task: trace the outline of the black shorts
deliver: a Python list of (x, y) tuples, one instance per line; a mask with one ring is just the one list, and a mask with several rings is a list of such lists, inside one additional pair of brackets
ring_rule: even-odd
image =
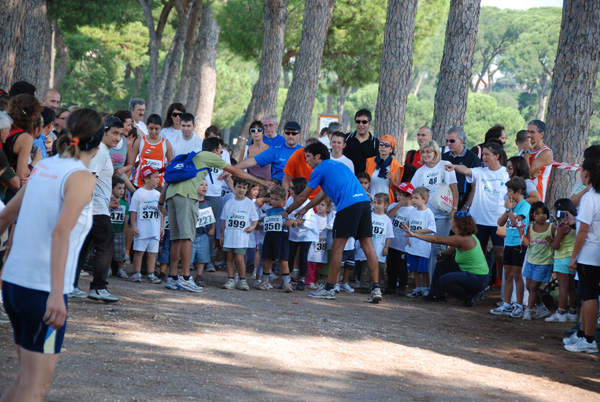
[(366, 201), (351, 205), (337, 212), (333, 226), (333, 238), (346, 238), (353, 237), (357, 240), (363, 238), (372, 237), (372, 231), (371, 208), (370, 202)]
[(262, 253), (261, 257), (265, 260), (273, 260), (288, 261), (289, 257), (289, 233), (283, 231), (279, 232), (271, 231), (267, 231), (263, 243)]
[[(31, 351), (46, 354), (56, 354), (60, 353), (64, 338), (66, 327), (66, 319), (64, 324), (60, 329), (56, 330), (51, 327), (47, 326), (43, 320), (46, 310), (46, 304), (50, 293), (23, 287), (7, 282), (3, 282), (3, 288), (2, 290), (5, 310), (10, 319), (14, 332), (14, 342), (22, 348)], [(65, 306), (68, 306), (67, 297), (68, 296), (64, 295)]]
[(497, 233), (497, 226), (487, 226), (476, 224), (478, 231), (476, 235), (479, 240), (481, 245), (484, 249), (487, 247), (488, 241), (491, 238), (493, 246), (504, 246), (504, 238), (500, 237)]
[(579, 278), (579, 295), (582, 301), (592, 300), (597, 299), (599, 295), (600, 271), (600, 266), (594, 266), (581, 264), (577, 263), (577, 270)]
[(527, 247), (523, 246), (505, 246), (503, 256), (503, 262), (505, 266), (514, 266), (523, 267), (524, 260)]

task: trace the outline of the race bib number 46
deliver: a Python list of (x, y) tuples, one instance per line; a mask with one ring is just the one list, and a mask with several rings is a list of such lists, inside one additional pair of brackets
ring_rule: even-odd
[(264, 224), (264, 230), (268, 232), (278, 232), (282, 231), (283, 227), (283, 217), (280, 215), (272, 215), (274, 216), (269, 216), (265, 217)]

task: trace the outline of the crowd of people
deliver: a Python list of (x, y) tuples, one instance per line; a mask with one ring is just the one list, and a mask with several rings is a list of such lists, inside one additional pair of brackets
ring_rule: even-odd
[[(206, 274), (221, 269), (228, 273), (222, 289), (273, 291), (274, 285), (286, 293), (306, 291), (309, 297), (334, 301), (338, 293), (366, 292), (370, 303), (381, 303), (384, 293), (437, 302), (449, 295), (472, 307), (490, 286), (502, 286), (500, 303), (490, 314), (526, 320), (578, 323), (572, 335), (563, 341), (566, 351), (598, 353), (595, 337), (599, 293), (600, 145), (585, 150), (580, 177), (572, 192), (549, 207), (544, 203), (554, 154), (544, 143), (547, 127), (537, 119), (515, 135), (519, 153), (508, 158), (504, 146), (508, 138), (503, 126), (491, 127), (483, 142), (469, 151), (464, 130), (455, 126), (443, 135), (444, 144), (435, 143), (431, 129), (422, 126), (417, 133), (418, 148), (399, 160), (395, 136), (386, 134), (376, 138), (371, 133), (372, 113), (364, 108), (355, 113), (355, 132), (345, 133), (340, 123), (332, 123), (311, 139), (296, 121), (284, 121), (282, 136), (276, 132), (277, 116), (267, 115), (249, 125), (250, 142), (234, 156), (215, 125), (196, 133), (195, 118), (181, 103), (172, 103), (164, 116), (145, 113), (145, 100), (132, 98), (127, 109), (102, 114), (87, 108), (62, 109), (60, 92), (49, 88), (38, 101), (33, 85), (20, 81), (7, 93), (0, 90), (1, 195), (5, 207), (0, 214), (5, 263), (2, 272), (2, 321), (12, 323), (20, 362), (19, 374), (5, 395), (10, 400), (28, 395), (37, 400), (47, 392), (64, 336), (68, 298), (87, 298), (107, 303), (119, 302), (119, 296), (108, 291), (109, 277), (161, 285), (167, 289), (200, 293), (206, 286)], [(558, 307), (552, 315), (540, 296), (540, 286), (555, 277), (559, 287)], [(51, 239), (32, 253), (27, 247), (33, 239)], [(79, 287), (79, 278), (92, 272), (88, 292)]]

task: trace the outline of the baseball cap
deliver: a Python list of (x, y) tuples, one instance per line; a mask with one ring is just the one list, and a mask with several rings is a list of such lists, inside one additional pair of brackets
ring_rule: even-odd
[(412, 195), (414, 188), (415, 187), (411, 184), (407, 182), (404, 182), (399, 185), (394, 187), (400, 190), (401, 191), (409, 194)]
[(289, 121), (285, 124), (284, 129), (284, 130), (288, 130), (301, 131), (301, 127), (298, 122), (293, 121)]
[(124, 127), (123, 123), (118, 117), (114, 116), (109, 116), (104, 119), (104, 131), (108, 131), (110, 128), (114, 127), (118, 128), (122, 128)]
[(150, 175), (155, 172), (164, 172), (164, 168), (158, 169), (157, 169), (150, 165), (144, 165), (146, 166), (142, 167), (141, 174), (142, 180), (143, 180)]

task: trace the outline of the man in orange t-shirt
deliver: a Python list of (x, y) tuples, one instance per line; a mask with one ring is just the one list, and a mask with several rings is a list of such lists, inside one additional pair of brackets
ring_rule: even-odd
[[(307, 164), (304, 149), (303, 147), (294, 152), (288, 161), (284, 169), (284, 176), (282, 185), (287, 192), (289, 188), (292, 178), (303, 177), (309, 180), (313, 169)], [(321, 187), (317, 187), (308, 198), (312, 200), (317, 195)], [(318, 139), (314, 138), (309, 138), (306, 143), (306, 145), (310, 145), (312, 143), (318, 142)]]

